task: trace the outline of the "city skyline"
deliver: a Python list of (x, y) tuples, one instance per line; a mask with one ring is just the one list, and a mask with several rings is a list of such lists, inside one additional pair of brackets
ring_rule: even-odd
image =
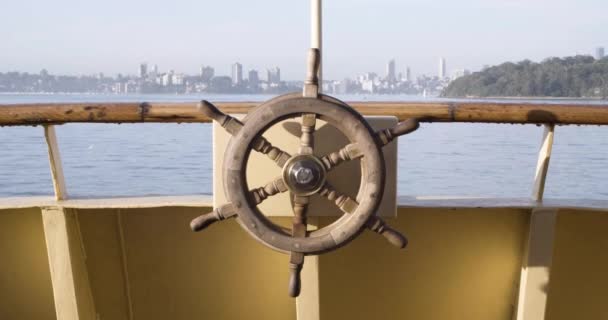
[[(380, 64), (378, 70), (354, 70), (341, 76), (336, 77), (332, 77), (325, 74), (325, 78), (337, 80), (355, 76), (367, 72), (372, 72), (380, 74), (388, 74), (390, 67), (394, 70), (395, 77), (401, 74), (405, 77), (409, 74), (410, 79), (417, 76), (436, 75), (440, 77), (450, 77), (456, 74), (460, 75), (463, 71), (474, 72), (486, 68), (493, 64), (487, 64), (481, 65), (477, 68), (467, 68), (463, 66), (459, 66), (448, 68), (446, 56), (438, 56), (435, 61), (435, 68), (430, 68), (428, 72), (414, 71), (419, 70), (415, 66), (405, 63), (399, 63), (398, 59), (392, 58), (385, 62), (384, 67)], [(140, 68), (133, 72), (133, 68), (119, 72), (109, 72), (101, 70), (90, 72), (64, 72), (53, 70), (51, 68), (43, 67), (37, 70), (17, 69), (0, 69), (0, 73), (17, 72), (37, 73), (44, 69), (52, 73), (73, 76), (86, 76), (99, 74), (99, 73), (116, 76), (121, 75), (139, 75), (142, 71)], [(215, 74), (219, 74), (228, 75), (234, 78), (234, 71), (235, 64), (240, 65), (242, 78), (251, 70), (259, 71), (263, 70), (267, 71), (271, 68), (252, 63), (241, 64), (240, 62), (232, 62), (227, 65), (213, 66)], [(198, 68), (201, 73), (203, 68), (209, 65), (199, 64), (185, 69), (179, 69), (171, 67), (161, 68), (162, 72), (156, 71), (157, 73), (170, 72), (185, 74), (195, 74), (194, 70)], [(577, 51), (576, 55), (587, 55), (599, 59), (605, 56), (605, 46), (596, 46), (589, 52), (585, 52)], [(516, 63), (525, 60), (530, 60), (534, 62), (540, 62), (545, 59), (558, 56), (549, 56), (538, 60), (534, 60), (525, 58), (518, 61), (506, 61), (498, 62), (496, 65), (508, 62)], [(302, 80), (305, 70), (301, 70), (302, 76), (295, 78), (285, 78), (289, 81), (297, 81)], [(148, 60), (139, 63), (139, 68), (143, 64), (149, 65)], [(158, 64), (154, 63), (152, 66), (158, 68)], [(290, 68), (280, 67), (283, 71)], [(429, 57), (429, 61), (434, 60)], [(302, 69), (306, 66), (302, 64)], [(390, 62), (394, 65), (389, 66)]]
[[(266, 78), (261, 78), (258, 70), (250, 69), (245, 78), (243, 66), (240, 62), (232, 62), (230, 75), (217, 74), (213, 66), (201, 65), (198, 73), (194, 74), (179, 73), (172, 69), (161, 73), (157, 64), (151, 66), (146, 62), (138, 64), (135, 74), (119, 74), (114, 77), (101, 73), (84, 76), (70, 76), (53, 74), (44, 69), (37, 74), (16, 72), (0, 73), (0, 92), (46, 92), (50, 93), (65, 92), (110, 93), (120, 94), (131, 93), (281, 93), (301, 90), (302, 80), (286, 81), (281, 78), (281, 70), (278, 66), (266, 69)], [(384, 74), (369, 71), (339, 80), (325, 79), (322, 85), (325, 92), (332, 93), (413, 94), (428, 95), (436, 95), (457, 77), (450, 78), (445, 71), (445, 58), (439, 58), (440, 72), (438, 76), (418, 75), (414, 81), (409, 66), (405, 66), (404, 72), (397, 73), (396, 59), (389, 59)], [(454, 72), (461, 77), (470, 71)]]
[[(234, 80), (236, 71), (240, 76), (241, 80), (246, 78), (245, 75), (252, 71), (263, 71), (267, 72), (277, 68), (279, 73), (285, 68), (275, 65), (256, 68), (237, 62), (230, 63), (228, 67), (224, 66), (220, 66), (200, 64), (186, 70), (178, 70), (169, 66), (168, 67), (160, 66), (156, 63), (151, 63), (146, 60), (140, 62), (136, 67), (124, 72), (113, 73), (102, 70), (89, 73), (82, 72), (72, 73), (63, 73), (44, 67), (39, 70), (0, 70), (0, 73), (17, 72), (23, 72), (36, 74), (43, 70), (50, 73), (71, 76), (95, 76), (101, 74), (108, 77), (125, 76), (136, 76), (141, 77), (141, 74), (151, 72), (157, 74), (171, 73), (189, 75), (193, 75), (198, 74), (205, 78), (211, 79), (214, 76), (229, 76)], [(338, 78), (327, 78), (327, 80), (339, 80), (344, 78), (353, 77), (366, 73), (375, 73), (381, 75), (385, 75), (394, 80), (400, 75), (404, 78), (410, 79), (417, 76), (437, 75), (437, 72), (428, 74), (419, 72), (412, 72), (416, 69), (405, 63), (400, 63), (398, 59), (390, 58), (386, 64), (383, 70), (362, 70), (354, 71), (344, 77)], [(449, 77), (453, 72), (457, 72), (466, 68), (445, 69), (445, 77)], [(442, 59), (445, 64), (446, 59), (438, 56), (437, 61), (441, 64)], [(301, 81), (301, 78), (291, 79), (287, 78), (286, 81)], [(229, 70), (228, 72), (217, 72), (224, 69)]]
[[(418, 76), (433, 76), (433, 72), (425, 73), (420, 72), (416, 73), (412, 72), (412, 66), (406, 63), (398, 64), (398, 59), (392, 58), (385, 64), (384, 73), (373, 70), (361, 71), (363, 70), (354, 71), (342, 77), (332, 78), (325, 76), (325, 80), (340, 80), (358, 76), (366, 73), (385, 74), (387, 79), (394, 81), (398, 78), (402, 78), (409, 81)], [(244, 65), (237, 61), (229, 64), (229, 72), (223, 73), (215, 71), (223, 68), (221, 67), (199, 64), (197, 68), (200, 75), (208, 80), (216, 75), (226, 75), (231, 77), (231, 79), (240, 78), (235, 84), (239, 84), (244, 78), (252, 72), (259, 78), (259, 71), (266, 71), (267, 76), (273, 69), (277, 69), (280, 78), (281, 68), (277, 66), (256, 68)], [(434, 74), (440, 78), (451, 78), (458, 77), (482, 70), (490, 66), (488, 64), (481, 66), (477, 69), (472, 69), (461, 67), (447, 68), (447, 59), (443, 56), (439, 56), (437, 68)], [(152, 64), (152, 71), (157, 74), (172, 73), (187, 75), (195, 75), (193, 68), (178, 71), (174, 68), (164, 68), (165, 72), (160, 72), (157, 64)], [(137, 76), (141, 77), (142, 73), (146, 73), (149, 67), (148, 61), (139, 63), (137, 71), (133, 73), (129, 72), (120, 72), (113, 75), (115, 76)], [(578, 53), (575, 55), (584, 55), (591, 56), (598, 60), (606, 56), (604, 46), (595, 46), (591, 52), (585, 53)], [(55, 72), (57, 74), (72, 76), (94, 76), (100, 74), (109, 76), (113, 73), (109, 73), (102, 71), (87, 73), (80, 72), (74, 74)], [(37, 73), (42, 70), (53, 73), (49, 68), (43, 68), (36, 71), (12, 70), (0, 70), (0, 73), (15, 72)], [(301, 81), (301, 78), (291, 79), (287, 78), (286, 81)], [(516, 63), (521, 61), (504, 61), (498, 64), (509, 62)], [(552, 57), (544, 57), (541, 61)], [(522, 59), (537, 62), (530, 59)], [(238, 74), (237, 78), (234, 74)]]
[[(309, 10), (307, 2), (291, 2), (268, 0), (262, 3), (239, 0), (221, 2), (178, 0), (171, 2), (133, 0), (128, 2), (110, 0), (98, 3), (83, 3), (75, 0), (11, 2), (0, 13), (0, 33), (3, 37), (3, 48), (0, 52), (1, 70), (36, 72), (43, 68), (62, 74), (89, 74), (102, 71), (109, 74), (132, 72), (131, 67), (146, 59), (183, 73), (202, 63), (217, 66), (217, 73), (230, 74), (230, 63), (242, 60), (245, 69), (261, 69), (267, 65), (280, 65), (285, 79), (301, 79), (304, 75), (306, 51), (309, 45)], [(455, 2), (435, 0), (380, 0), (373, 2), (358, 0), (332, 0), (324, 4), (324, 72), (326, 77), (339, 79), (351, 74), (368, 70), (383, 71), (388, 54), (410, 66), (416, 73), (429, 74), (436, 72), (436, 58), (443, 55), (451, 66), (476, 71), (483, 66), (527, 59), (538, 61), (551, 56), (571, 56), (581, 52), (591, 52), (597, 45), (606, 45), (604, 30), (608, 29), (608, 20), (602, 16), (608, 7), (606, 1), (594, 0), (567, 1), (563, 0), (466, 0)]]

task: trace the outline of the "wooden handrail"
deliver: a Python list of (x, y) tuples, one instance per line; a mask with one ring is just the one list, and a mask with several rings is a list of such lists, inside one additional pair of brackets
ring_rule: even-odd
[[(585, 104), (564, 104), (496, 102), (353, 102), (349, 104), (365, 115), (391, 115), (403, 120), (410, 118), (416, 118), (423, 122), (469, 122), (496, 123), (578, 125), (608, 125), (608, 103), (603, 105)], [(134, 123), (149, 122), (172, 123), (195, 123), (210, 122), (210, 119), (197, 110), (197, 102), (190, 103), (102, 103), (22, 104), (0, 105), (0, 126), (55, 124), (79, 122), (84, 123)], [(260, 103), (254, 102), (239, 102), (235, 103), (216, 103), (223, 112), (234, 114), (245, 113)]]

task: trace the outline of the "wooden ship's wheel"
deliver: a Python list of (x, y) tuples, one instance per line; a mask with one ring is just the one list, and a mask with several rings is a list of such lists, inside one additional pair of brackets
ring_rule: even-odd
[[(190, 227), (195, 231), (200, 231), (217, 221), (233, 218), (255, 239), (273, 249), (291, 255), (290, 268), (289, 294), (295, 298), (300, 292), (300, 272), (306, 255), (316, 255), (334, 250), (346, 244), (367, 228), (382, 235), (391, 243), (400, 248), (404, 248), (408, 242), (404, 236), (387, 226), (385, 222), (376, 215), (384, 192), (385, 170), (382, 148), (398, 136), (414, 131), (418, 128), (418, 121), (411, 119), (400, 123), (392, 128), (374, 132), (363, 116), (343, 102), (329, 96), (319, 94), (317, 72), (320, 57), (318, 49), (310, 49), (308, 61), (308, 73), (303, 92), (284, 95), (273, 99), (255, 108), (241, 121), (223, 113), (210, 102), (202, 101), (199, 106), (200, 111), (217, 122), (232, 136), (224, 155), (223, 172), (224, 193), (230, 202), (193, 220)], [(279, 122), (291, 118), (299, 118), (301, 122), (300, 146), (296, 154), (292, 155), (274, 146), (261, 135), (268, 129)], [(328, 172), (344, 162), (360, 158), (361, 170), (361, 183), (355, 200), (332, 187), (326, 178)], [(269, 181), (265, 186), (249, 190), (246, 179), (247, 163), (252, 150), (265, 154), (281, 168), (282, 174)], [(284, 192), (290, 192), (293, 206), (293, 227), (286, 230), (267, 219), (257, 206), (269, 197)], [(344, 214), (332, 224), (315, 231), (307, 231), (307, 211), (310, 198), (317, 195), (334, 202)], [(314, 135), (317, 119), (323, 120), (343, 133), (350, 143), (341, 149), (321, 157), (314, 156)]]

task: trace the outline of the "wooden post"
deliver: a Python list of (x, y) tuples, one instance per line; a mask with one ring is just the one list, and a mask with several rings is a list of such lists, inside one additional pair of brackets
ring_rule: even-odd
[(319, 63), (318, 74), (319, 94), (323, 88), (322, 73), (322, 38), (323, 40), (322, 31), (322, 0), (311, 0), (311, 48), (319, 50)]
[[(319, 281), (319, 256), (306, 256), (302, 271), (301, 270), (302, 288), (301, 293), (296, 299), (296, 308), (297, 320), (320, 320), (320, 304)], [(316, 230), (318, 227), (318, 217), (308, 217), (308, 230)]]
[(59, 207), (42, 208), (42, 217), (50, 269), (57, 319), (66, 320), (96, 320), (96, 314), (92, 295), (89, 284), (88, 274), (85, 262), (85, 256), (81, 242), (76, 215), (73, 211)]
[(56, 134), (55, 127), (52, 125), (44, 125), (45, 138), (47, 143), (50, 166), (53, 184), (56, 200), (63, 200), (67, 199), (67, 193), (63, 171), (61, 158), (58, 144)]
[(543, 136), (539, 152), (533, 188), (532, 195), (532, 199), (538, 202), (542, 202), (544, 194), (546, 178), (547, 176), (554, 138), (554, 130), (555, 126), (551, 124), (549, 125), (545, 125)]
[[(549, 287), (549, 280), (554, 244), (554, 237), (557, 209), (548, 209), (538, 208), (532, 210), (527, 243), (522, 263), (516, 320), (541, 320), (545, 318), (546, 306)], [(545, 125), (536, 169), (532, 194), (532, 199), (540, 203), (543, 199), (546, 179), (548, 172), (554, 138), (554, 124)]]

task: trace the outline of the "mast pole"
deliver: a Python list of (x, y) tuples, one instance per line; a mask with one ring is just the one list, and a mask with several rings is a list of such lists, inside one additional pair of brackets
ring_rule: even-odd
[(322, 90), (323, 85), (322, 78), (322, 63), (323, 59), (322, 48), (322, 0), (311, 0), (311, 48), (319, 49), (319, 54), (321, 62), (318, 69), (318, 72), (319, 94)]

